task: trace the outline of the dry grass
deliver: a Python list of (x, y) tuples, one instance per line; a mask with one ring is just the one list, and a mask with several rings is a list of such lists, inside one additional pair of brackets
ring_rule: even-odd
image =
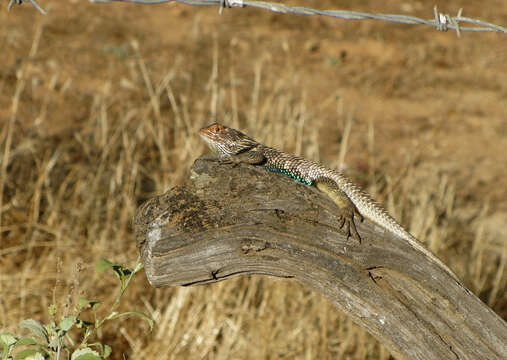
[[(64, 313), (79, 295), (111, 301), (113, 280), (96, 275), (92, 268), (100, 256), (131, 265), (137, 257), (130, 223), (136, 207), (147, 198), (184, 181), (193, 160), (205, 151), (196, 133), (199, 128), (216, 120), (243, 129), (265, 143), (341, 168), (387, 205), (388, 209), (456, 271), (466, 284), (500, 315), (507, 317), (507, 208), (506, 203), (507, 119), (507, 51), (500, 49), (501, 35), (472, 34), (457, 42), (453, 35), (369, 22), (358, 23), (232, 11), (219, 18), (215, 10), (171, 6), (159, 7), (60, 5), (43, 20), (28, 5), (0, 15), (0, 58), (4, 64), (0, 72), (0, 328), (14, 329), (17, 322), (28, 317), (47, 320), (47, 307), (55, 302)], [(149, 312), (158, 322), (152, 334), (143, 323), (128, 320), (101, 333), (102, 341), (113, 346), (115, 360), (127, 353), (131, 359), (263, 359), (389, 359), (389, 353), (364, 331), (353, 324), (322, 297), (292, 281), (255, 277), (235, 279), (210, 286), (154, 290), (141, 275), (128, 291), (123, 310), (135, 308)], [(474, 15), (498, 23), (507, 23), (507, 4), (491, 0), (491, 7), (470, 8)], [(399, 1), (392, 1), (383, 11), (397, 12)], [(334, 2), (328, 8), (346, 8), (346, 3)]]

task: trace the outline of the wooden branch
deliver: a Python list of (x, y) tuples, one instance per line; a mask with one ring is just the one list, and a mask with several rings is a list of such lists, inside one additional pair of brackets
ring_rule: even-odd
[(190, 285), (211, 283), (246, 274), (259, 274), (294, 278), (328, 297), (337, 307), (374, 335), (400, 359), (507, 359), (507, 324), (467, 289), (403, 240), (366, 221), (359, 224), (358, 230), (362, 237), (362, 243), (344, 236), (336, 216), (336, 206), (322, 193), (282, 175), (251, 166), (220, 165), (210, 158), (200, 158), (194, 163), (192, 176), (185, 186), (173, 188), (166, 193), (148, 201), (139, 208), (134, 219), (136, 240), (143, 259), (148, 280), (153, 286)]

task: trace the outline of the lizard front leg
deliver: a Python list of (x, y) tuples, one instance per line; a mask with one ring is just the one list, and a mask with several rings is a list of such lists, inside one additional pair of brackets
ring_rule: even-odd
[(219, 162), (226, 164), (232, 164), (236, 165), (242, 163), (253, 165), (261, 165), (266, 162), (266, 158), (262, 152), (257, 150), (251, 150), (245, 151), (238, 154), (229, 155), (225, 156), (219, 156)]
[(347, 238), (352, 235), (360, 244), (361, 240), (355, 225), (354, 218), (356, 215), (363, 222), (363, 217), (359, 212), (354, 204), (340, 188), (336, 182), (330, 178), (326, 177), (322, 177), (314, 180), (314, 185), (321, 191), (327, 194), (339, 207), (339, 212), (340, 228), (344, 227), (347, 234)]

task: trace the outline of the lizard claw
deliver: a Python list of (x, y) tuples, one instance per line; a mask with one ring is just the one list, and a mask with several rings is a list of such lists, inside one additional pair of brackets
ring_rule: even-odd
[(354, 216), (357, 216), (362, 223), (364, 217), (358, 212), (356, 208), (348, 207), (342, 207), (339, 211), (339, 227), (344, 229), (347, 235), (347, 240), (351, 236), (355, 239), (361, 244), (361, 238), (357, 230), (354, 220)]

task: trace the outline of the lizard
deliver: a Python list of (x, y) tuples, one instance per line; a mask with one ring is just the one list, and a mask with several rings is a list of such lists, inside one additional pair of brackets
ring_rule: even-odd
[(459, 282), (457, 276), (439, 259), (412, 235), (406, 230), (371, 196), (338, 171), (327, 168), (317, 163), (298, 156), (286, 153), (262, 144), (245, 134), (237, 130), (218, 123), (214, 123), (201, 129), (199, 134), (221, 163), (244, 163), (252, 165), (262, 166), (267, 170), (284, 174), (304, 184), (315, 187), (327, 195), (339, 208), (338, 218), (340, 228), (344, 229), (349, 239), (350, 235), (361, 243), (361, 238), (356, 228), (355, 222), (356, 218), (362, 222), (364, 217), (407, 241), (414, 248), (422, 252), (432, 261), (437, 264)]

